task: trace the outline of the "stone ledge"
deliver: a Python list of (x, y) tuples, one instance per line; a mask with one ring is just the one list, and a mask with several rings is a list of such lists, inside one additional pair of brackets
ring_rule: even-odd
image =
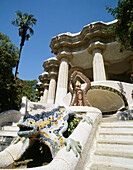
[[(84, 46), (87, 42), (87, 45), (89, 40), (94, 38), (98, 36), (99, 38), (99, 36), (104, 39), (105, 37), (111, 39), (109, 40), (110, 42), (112, 38), (112, 34), (107, 34), (102, 31), (105, 30), (106, 30), (111, 28), (113, 23), (117, 22), (116, 21), (108, 23), (104, 23), (104, 22), (99, 21), (87, 25), (86, 27), (85, 25), (81, 31), (81, 32), (75, 34), (67, 33), (60, 34), (52, 38), (50, 45), (50, 47), (55, 54), (59, 53), (57, 52), (60, 47), (66, 47), (72, 48), (70, 47), (77, 48), (80, 44), (80, 46), (82, 45)], [(91, 41), (92, 44), (92, 39)]]

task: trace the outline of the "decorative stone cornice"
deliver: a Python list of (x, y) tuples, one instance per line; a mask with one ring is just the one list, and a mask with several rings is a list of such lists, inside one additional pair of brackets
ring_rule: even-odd
[(43, 89), (44, 91), (43, 83), (42, 82), (38, 82), (36, 86), (37, 89), (41, 97), (43, 94)]
[(58, 59), (56, 57), (52, 57), (52, 58), (47, 59), (49, 60), (44, 61), (43, 65), (44, 69), (44, 70), (48, 72), (48, 77), (55, 76), (57, 76), (58, 73), (59, 63)]
[(49, 85), (49, 79), (48, 72), (45, 72), (43, 73), (40, 75), (39, 76), (40, 83), (41, 81), (43, 83), (43, 87), (48, 87)]
[(75, 52), (79, 50), (79, 47), (82, 50), (87, 48), (90, 44), (99, 40), (103, 43), (113, 42), (115, 40), (113, 34), (111, 33), (106, 33), (105, 29), (106, 30), (111, 29), (113, 24), (118, 21), (114, 20), (116, 21), (109, 23), (100, 22), (102, 21), (95, 22), (83, 27), (82, 31), (78, 33), (74, 34), (68, 33), (64, 33), (56, 36), (52, 38), (50, 45), (51, 50), (52, 49), (51, 53), (52, 52), (57, 55), (58, 54), (60, 49), (65, 47), (70, 49), (73, 52)]
[(40, 83), (41, 81), (42, 83), (47, 80), (49, 80), (48, 76), (48, 72), (45, 72), (43, 73), (40, 75), (39, 76)]
[(88, 51), (91, 55), (95, 49), (99, 49), (103, 54), (104, 50), (105, 52), (106, 46), (105, 44), (98, 41), (94, 43), (92, 43), (90, 44), (88, 50)]
[(57, 55), (58, 60), (61, 60), (61, 58), (67, 58), (70, 62), (72, 58), (73, 57), (71, 53), (72, 52), (61, 51), (63, 52), (59, 52)]

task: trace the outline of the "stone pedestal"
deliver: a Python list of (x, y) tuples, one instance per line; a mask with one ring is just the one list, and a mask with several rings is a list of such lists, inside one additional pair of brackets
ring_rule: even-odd
[(103, 52), (99, 49), (94, 49), (92, 54), (93, 56), (93, 77), (94, 81), (105, 81), (106, 80), (106, 76), (105, 71), (103, 58), (102, 53)]

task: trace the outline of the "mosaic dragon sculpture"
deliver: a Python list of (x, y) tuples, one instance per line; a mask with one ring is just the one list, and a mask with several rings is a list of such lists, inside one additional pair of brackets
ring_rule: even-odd
[(25, 114), (22, 119), (18, 124), (19, 129), (20, 127), (20, 131), (18, 131), (18, 136), (21, 137), (25, 137), (25, 139), (37, 139), (46, 144), (50, 148), (52, 155), (53, 159), (54, 158), (58, 151), (65, 146), (67, 151), (70, 151), (71, 148), (77, 157), (81, 152), (81, 146), (79, 142), (72, 139), (68, 137), (68, 138), (63, 137), (63, 132), (65, 132), (67, 130), (68, 126), (67, 119), (68, 121), (69, 115), (73, 115), (79, 118), (82, 118), (82, 121), (86, 121), (87, 123), (92, 124), (92, 121), (88, 116), (82, 115), (77, 114), (72, 111), (69, 111), (64, 108), (66, 107), (60, 106), (56, 108), (49, 112), (43, 112), (40, 114), (35, 114), (34, 116), (29, 114)]

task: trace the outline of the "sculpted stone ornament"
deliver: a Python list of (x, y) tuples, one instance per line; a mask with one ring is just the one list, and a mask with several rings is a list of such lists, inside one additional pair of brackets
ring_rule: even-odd
[[(44, 143), (50, 148), (52, 155), (53, 159), (54, 158), (58, 151), (65, 146), (67, 151), (70, 151), (71, 148), (77, 157), (81, 152), (81, 150), (82, 148), (79, 142), (72, 139), (63, 137), (63, 132), (65, 132), (67, 130), (68, 126), (67, 119), (68, 121), (69, 115), (73, 115), (77, 117), (82, 118), (84, 122), (85, 121), (90, 124), (92, 124), (92, 121), (88, 116), (82, 115), (77, 114), (72, 111), (66, 110), (65, 107), (61, 106), (58, 107), (49, 112), (43, 112), (40, 114), (36, 114), (33, 116), (29, 114), (25, 114), (22, 120), (18, 123), (18, 127), (20, 128), (20, 131), (18, 131), (18, 136), (21, 137), (25, 137), (26, 146), (22, 147), (27, 149), (27, 142), (29, 142), (29, 139), (35, 140), (39, 140)], [(24, 149), (25, 150), (24, 148), (21, 154), (24, 153)]]
[(129, 110), (131, 109), (127, 110), (121, 110), (117, 112), (117, 120), (121, 120), (125, 121), (129, 120), (133, 120), (133, 110)]
[[(71, 78), (69, 84), (69, 90), (72, 95), (72, 100), (70, 105), (73, 106), (91, 106), (87, 99), (86, 98), (86, 93), (90, 87), (91, 85), (90, 81), (85, 75), (80, 72), (76, 71), (75, 70), (71, 76)], [(85, 82), (85, 86), (82, 90), (81, 85), (80, 79), (81, 80)]]

